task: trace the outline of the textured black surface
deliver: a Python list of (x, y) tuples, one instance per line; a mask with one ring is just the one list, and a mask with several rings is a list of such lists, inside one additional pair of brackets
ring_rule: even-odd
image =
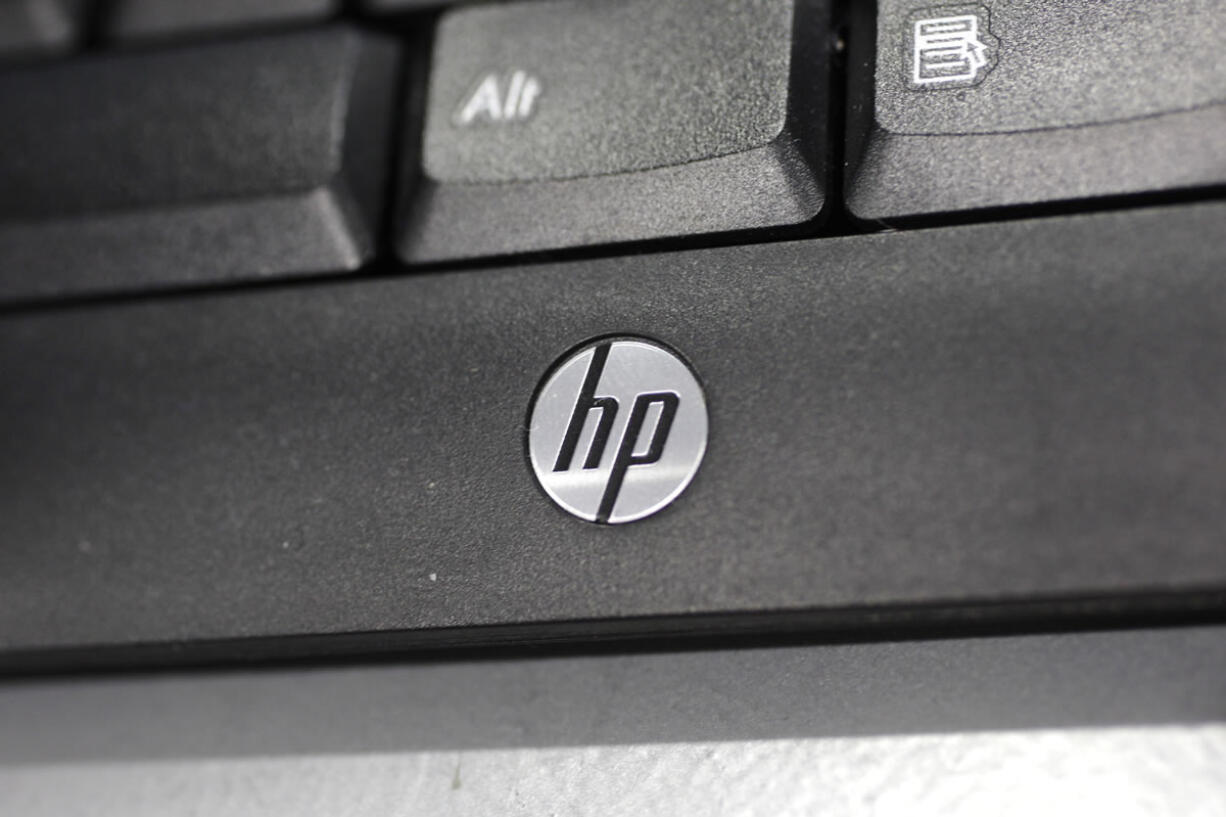
[(19, 58), (63, 53), (71, 49), (77, 41), (83, 20), (82, 13), (84, 3), (80, 0), (0, 0), (0, 59)]
[[(846, 190), (848, 208), (858, 217), (875, 220), (1090, 197), (1226, 184), (1226, 7), (1215, 0), (1184, 0), (1155, 4), (1113, 4), (1094, 1), (1013, 3), (997, 0), (934, 7), (928, 0), (883, 0), (878, 5), (874, 44), (871, 4), (855, 4)], [(977, 12), (988, 25), (989, 65), (973, 85), (918, 87), (910, 81), (911, 28), (918, 18)]]
[(383, 184), (393, 93), (395, 51), (390, 43), (340, 28), (161, 52), (99, 57), (0, 75), (0, 145), (0, 299), (277, 275), (354, 269), (371, 255)]
[[(420, 164), (424, 179), (418, 196), (404, 201), (398, 241), (401, 255), (408, 260), (433, 260), (792, 224), (812, 219), (823, 206), (826, 171), (825, 127), (830, 36), (828, 4), (822, 0), (720, 0), (640, 0), (608, 5), (572, 0), (457, 9), (443, 17), (436, 40)], [(541, 90), (529, 116), (521, 121), (461, 121), (460, 113), (485, 76), (498, 76), (503, 100), (516, 69), (537, 80)], [(406, 175), (418, 174), (417, 156), (410, 156)]]
[(946, 817), (1045, 813), (1055, 803), (1077, 805), (1057, 813), (1118, 814), (1213, 815), (1226, 811), (1223, 765), (1226, 731), (1226, 632), (1221, 627), (994, 639), (527, 660), (62, 679), (0, 684), (0, 811), (23, 817), (161, 817), (172, 814), (225, 814), (229, 817), (442, 814), (565, 814), (571, 817), (696, 814)]
[(359, 4), (362, 9), (374, 13), (386, 13), (409, 12), (455, 4), (457, 0), (359, 0)]
[(106, 31), (107, 36), (122, 40), (160, 37), (274, 24), (289, 24), (302, 21), (323, 19), (338, 12), (341, 5), (339, 0), (206, 0), (114, 0), (108, 9)]
[[(0, 325), (0, 519), (0, 634), (8, 650), (190, 639), (399, 630), (710, 612), (833, 610), (1154, 593), (1226, 587), (1226, 426), (1220, 419), (1226, 396), (1226, 205), (1212, 205), (374, 281), (356, 281), (9, 315)], [(656, 517), (619, 528), (594, 526), (563, 514), (541, 495), (525, 462), (523, 427), (532, 391), (558, 354), (589, 338), (613, 332), (656, 337), (687, 354), (707, 389), (712, 436), (704, 465), (683, 497)]]
[(959, 731), (1211, 722), (1226, 719), (1226, 628), (1199, 628), (959, 640), (427, 664), (64, 680), (0, 684), (0, 765), (101, 760), (219, 758), (713, 741), (955, 732)]

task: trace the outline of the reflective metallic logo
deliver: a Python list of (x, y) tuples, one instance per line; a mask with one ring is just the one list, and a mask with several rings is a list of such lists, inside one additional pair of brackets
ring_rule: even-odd
[(635, 521), (659, 511), (673, 501), (689, 484), (703, 459), (709, 423), (702, 389), (691, 369), (674, 352), (657, 343), (638, 337), (597, 340), (570, 353), (549, 373), (536, 396), (531, 415), (528, 438), (529, 459), (536, 476), (546, 493), (565, 510), (588, 521), (613, 524)]

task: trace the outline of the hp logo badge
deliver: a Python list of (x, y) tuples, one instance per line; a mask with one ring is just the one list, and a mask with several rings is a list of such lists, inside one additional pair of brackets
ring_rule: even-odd
[(705, 452), (708, 429), (707, 410), (702, 390), (692, 370), (675, 353), (657, 343), (639, 338), (602, 339), (577, 349), (560, 361), (539, 388), (531, 414), (528, 438), (529, 459), (536, 476), (546, 493), (561, 507), (580, 518), (599, 523), (618, 524), (642, 519), (666, 507), (685, 489), (697, 471)]

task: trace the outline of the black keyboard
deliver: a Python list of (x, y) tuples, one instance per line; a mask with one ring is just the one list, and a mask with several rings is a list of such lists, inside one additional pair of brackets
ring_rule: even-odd
[(550, 0), (450, 6), (411, 1), (0, 0), (0, 550), (0, 669), (31, 670), (604, 641), (838, 639), (1221, 621), (1226, 608), (1226, 10), (1217, 0), (932, 3), (928, 0)]

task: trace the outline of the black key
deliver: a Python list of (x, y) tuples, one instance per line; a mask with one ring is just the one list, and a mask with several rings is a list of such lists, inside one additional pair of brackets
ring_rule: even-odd
[(77, 43), (83, 22), (84, 0), (0, 0), (0, 59), (19, 58), (65, 53)]
[[(1095, 598), (1124, 615), (1138, 615), (1152, 592), (1202, 594), (1226, 590), (1226, 376), (1226, 203), (1085, 216), (278, 289), (248, 290), (9, 316), (0, 321), (0, 645), (8, 650), (312, 633), (401, 632), (402, 643), (572, 636), (774, 626), (756, 613), (816, 615), (826, 625), (868, 627), (895, 614), (930, 623), (969, 607), (1001, 617), (1046, 615)], [(538, 385), (561, 355), (591, 339), (627, 333), (653, 337), (685, 356), (705, 388), (711, 431), (704, 461), (686, 491), (653, 517), (613, 526), (582, 521), (557, 507), (540, 489), (526, 455), (526, 419)], [(729, 614), (711, 619), (659, 619), (685, 613)], [(671, 440), (693, 429), (678, 413)]]
[(848, 206), (857, 217), (874, 220), (1226, 183), (1226, 6), (1217, 0), (1172, 0), (1160, 3), (1105, 3), (1098, 0), (1034, 3), (985, 0), (980, 4), (937, 5), (928, 0), (880, 0), (876, 27), (874, 84), (871, 3), (852, 4), (865, 18), (857, 21), (851, 72), (854, 82), (849, 121)]
[(370, 257), (374, 243), (391, 106), (395, 51), (388, 42), (339, 28), (159, 53), (105, 57), (0, 75), (0, 231), (0, 299), (303, 273), (354, 270)]
[(409, 261), (422, 261), (791, 224), (812, 220), (824, 204), (824, 121), (829, 40), (827, 3), (784, 0), (632, 0), (617, 4), (570, 0), (455, 9), (442, 19), (436, 41), (421, 162), (425, 178), (420, 196), (406, 199), (399, 237), (400, 254)]
[(109, 37), (122, 40), (163, 37), (205, 31), (213, 31), (324, 19), (339, 11), (340, 0), (213, 0), (115, 0), (109, 11), (106, 31)]

